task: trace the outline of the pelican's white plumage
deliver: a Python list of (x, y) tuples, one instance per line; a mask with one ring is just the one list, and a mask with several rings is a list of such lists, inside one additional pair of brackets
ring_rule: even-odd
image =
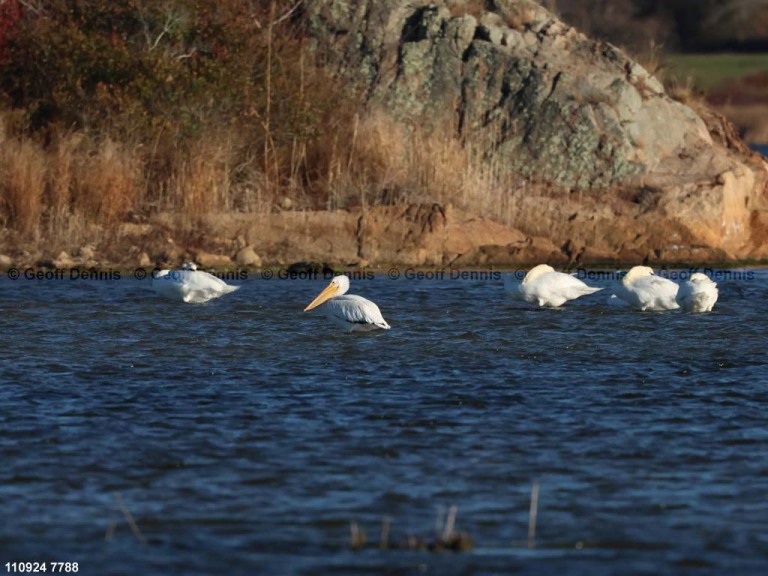
[(591, 287), (572, 275), (555, 271), (550, 265), (542, 264), (531, 269), (520, 283), (516, 282), (512, 274), (505, 275), (505, 291), (514, 299), (536, 304), (541, 307), (558, 307), (570, 300), (602, 290), (602, 288)]
[(718, 298), (718, 291), (716, 283), (703, 273), (694, 273), (686, 282), (682, 283), (676, 297), (676, 301), (684, 311), (698, 313), (711, 311)]
[(620, 283), (616, 283), (613, 293), (634, 308), (641, 310), (651, 310), (655, 311), (670, 310), (679, 308), (676, 298), (679, 288), (678, 284), (668, 279), (655, 275), (652, 268), (645, 266), (635, 266), (629, 270)]
[(323, 305), (327, 317), (338, 326), (347, 331), (368, 331), (378, 329), (390, 329), (390, 325), (385, 321), (377, 305), (369, 300), (357, 295), (347, 295), (350, 283), (349, 278), (345, 275), (338, 275), (330, 283), (303, 311), (308, 311), (318, 306)]
[(197, 266), (192, 263), (186, 263), (181, 270), (162, 270), (154, 276), (152, 285), (155, 291), (160, 295), (164, 297), (189, 303), (200, 304), (237, 290), (239, 286), (228, 285), (222, 280), (206, 272), (197, 270)]

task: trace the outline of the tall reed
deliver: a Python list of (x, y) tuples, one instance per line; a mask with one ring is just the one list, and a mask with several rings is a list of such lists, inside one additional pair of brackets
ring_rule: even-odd
[(142, 165), (134, 150), (128, 145), (116, 142), (108, 138), (99, 138), (87, 142), (87, 146), (76, 155), (77, 170), (72, 191), (72, 211), (84, 215), (87, 220), (97, 222), (108, 228), (123, 218), (136, 203), (140, 196), (140, 187), (142, 183)]
[(450, 203), (471, 212), (505, 221), (513, 218), (515, 207), (509, 201), (515, 191), (523, 187), (523, 181), (503, 166), (495, 156), (493, 130), (484, 140), (470, 139), (462, 141), (449, 123), (434, 129), (405, 125), (382, 113), (371, 113), (364, 117), (356, 117), (350, 137), (334, 139), (329, 145), (334, 157), (329, 161), (326, 186), (330, 190), (328, 208), (340, 208), (357, 205), (402, 204), (425, 202)]
[(0, 206), (7, 222), (25, 237), (36, 237), (39, 231), (39, 226), (43, 210), (42, 199), (45, 191), (46, 157), (42, 150), (29, 139), (14, 139), (4, 139), (0, 144)]

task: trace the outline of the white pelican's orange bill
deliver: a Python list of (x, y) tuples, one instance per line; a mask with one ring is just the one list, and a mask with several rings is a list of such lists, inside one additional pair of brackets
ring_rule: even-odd
[(336, 295), (339, 289), (337, 285), (332, 282), (303, 310), (308, 311), (318, 306)]

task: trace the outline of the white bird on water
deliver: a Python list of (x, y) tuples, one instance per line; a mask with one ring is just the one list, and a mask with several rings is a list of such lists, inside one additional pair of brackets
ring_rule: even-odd
[(164, 297), (189, 303), (199, 304), (235, 291), (240, 286), (228, 285), (222, 280), (209, 273), (197, 270), (197, 266), (193, 263), (185, 263), (181, 270), (162, 270), (154, 275), (152, 284), (155, 291), (160, 295)]
[(696, 272), (692, 274), (688, 280), (680, 285), (676, 298), (677, 303), (684, 311), (698, 313), (711, 311), (718, 298), (718, 291), (716, 283), (704, 274)]
[(652, 268), (645, 266), (635, 266), (629, 270), (620, 283), (616, 283), (614, 294), (636, 309), (644, 311), (655, 311), (670, 310), (679, 308), (676, 298), (679, 288), (678, 284), (668, 279), (655, 275)]
[(346, 295), (350, 285), (349, 278), (345, 275), (338, 275), (330, 283), (304, 310), (306, 312), (322, 304), (327, 317), (338, 326), (349, 332), (365, 332), (378, 329), (390, 329), (390, 325), (385, 321), (377, 305), (369, 300), (357, 295)]
[(568, 301), (600, 291), (602, 288), (591, 287), (572, 275), (556, 271), (550, 266), (543, 263), (531, 269), (520, 283), (515, 282), (514, 276), (510, 274), (505, 275), (505, 290), (513, 299), (535, 304), (541, 307), (558, 307)]

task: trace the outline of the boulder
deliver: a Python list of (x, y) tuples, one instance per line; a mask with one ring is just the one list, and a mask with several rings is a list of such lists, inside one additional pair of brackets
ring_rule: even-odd
[(147, 268), (153, 265), (152, 261), (147, 253), (148, 252), (141, 252), (138, 257), (137, 263), (138, 267)]
[[(656, 259), (697, 253), (733, 259), (768, 257), (768, 246), (755, 240), (762, 227), (760, 214), (768, 209), (768, 168), (763, 159), (720, 137), (719, 123), (667, 95), (662, 84), (638, 63), (612, 44), (590, 39), (532, 0), (496, 0), (484, 3), (453, 0), (316, 0), (305, 7), (309, 30), (315, 40), (316, 52), (348, 82), (360, 89), (369, 110), (383, 111), (396, 121), (429, 129), (455, 125), (455, 137), (484, 151), (484, 156), (508, 181), (516, 177), (524, 184), (522, 191), (509, 189), (518, 209), (508, 223), (526, 236), (548, 238), (554, 246), (581, 245), (581, 258), (591, 255)], [(405, 261), (426, 263), (433, 257), (406, 249)], [(490, 245), (506, 245), (499, 239)]]
[(78, 248), (76, 255), (79, 260), (83, 262), (92, 261), (95, 259), (96, 250), (94, 245), (90, 244), (86, 244)]
[(74, 259), (65, 251), (61, 251), (58, 256), (54, 259), (53, 263), (56, 268), (65, 269), (69, 269), (74, 267), (76, 263)]
[(218, 254), (214, 254), (203, 251), (199, 251), (194, 254), (194, 262), (203, 268), (214, 268), (212, 269), (231, 268), (233, 265), (233, 261), (229, 256)]
[(247, 246), (238, 251), (235, 261), (238, 267), (261, 267), (262, 263), (261, 259), (251, 246)]

